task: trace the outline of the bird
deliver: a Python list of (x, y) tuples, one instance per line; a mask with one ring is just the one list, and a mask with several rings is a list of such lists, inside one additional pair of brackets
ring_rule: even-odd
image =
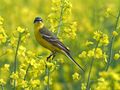
[(58, 39), (56, 35), (55, 35), (47, 28), (46, 27), (44, 24), (43, 19), (40, 17), (35, 17), (34, 22), (34, 31), (35, 37), (39, 44), (47, 49), (51, 51), (51, 52), (50, 56), (47, 57), (47, 61), (52, 55), (54, 59), (56, 53), (61, 53), (68, 57), (72, 62), (76, 65), (84, 72), (84, 70), (73, 58), (70, 53), (70, 50)]

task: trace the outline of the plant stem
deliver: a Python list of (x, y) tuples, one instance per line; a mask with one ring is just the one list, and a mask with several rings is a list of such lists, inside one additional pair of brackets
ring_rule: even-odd
[(25, 81), (28, 73), (29, 67), (30, 69), (30, 64), (29, 64), (26, 70), (26, 73), (24, 77), (24, 79)]
[(50, 79), (49, 70), (48, 66), (46, 66), (46, 70), (47, 68), (46, 73), (48, 77), (47, 89), (48, 90), (50, 90), (50, 84), (49, 83)]
[[(95, 58), (95, 56), (94, 56), (91, 62), (90, 66), (90, 70), (89, 71), (87, 83), (86, 88), (86, 90), (89, 90), (90, 84), (90, 79), (92, 68)], [(98, 48), (99, 41), (98, 41), (95, 48), (94, 53), (96, 53), (96, 52), (97, 46)]]
[[(56, 36), (60, 33), (62, 22), (63, 10), (63, 4), (61, 7), (61, 8), (59, 21), (58, 30), (56, 34)], [(50, 75), (48, 66), (46, 66), (46, 73), (48, 77), (47, 90), (50, 90), (50, 82), (49, 84), (50, 80)], [(62, 2), (64, 1), (61, 0), (61, 3), (64, 4)]]
[(1, 86), (2, 90), (4, 90), (4, 86), (2, 84)]
[[(112, 55), (113, 52), (112, 47), (113, 49), (113, 44), (115, 37), (112, 35), (109, 46), (109, 52), (108, 61), (106, 67), (105, 71), (106, 70), (107, 72), (112, 61), (112, 59), (113, 53)], [(117, 29), (117, 28), (120, 16), (120, 9), (119, 12), (117, 16), (114, 30), (115, 32)]]
[[(62, 6), (61, 4), (61, 8), (59, 21), (58, 30), (56, 34), (57, 37), (60, 32), (62, 23), (63, 10), (63, 5)], [(48, 77), (47, 90), (50, 90), (50, 82), (49, 84), (50, 80), (50, 74), (48, 66), (46, 66), (46, 73)], [(61, 3), (63, 4), (63, 0), (61, 0)]]
[[(62, 22), (63, 10), (63, 6), (61, 6), (60, 16), (59, 21), (58, 30), (56, 34), (57, 35), (60, 33)], [(62, 5), (63, 3), (62, 2), (64, 1), (61, 0)]]
[[(18, 51), (21, 39), (21, 34), (19, 32), (19, 36), (17, 45), (15, 53), (14, 64), (14, 73), (16, 73), (17, 63), (17, 59)], [(16, 90), (16, 80), (14, 80), (14, 90)]]

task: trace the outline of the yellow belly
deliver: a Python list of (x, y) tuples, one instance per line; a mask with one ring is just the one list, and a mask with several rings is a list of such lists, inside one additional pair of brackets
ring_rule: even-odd
[(54, 46), (52, 46), (54, 45), (42, 38), (42, 37), (39, 31), (35, 32), (37, 31), (33, 32), (35, 33), (35, 37), (36, 39), (39, 43), (39, 44), (48, 49), (51, 51), (57, 51), (57, 52), (61, 51), (58, 47)]

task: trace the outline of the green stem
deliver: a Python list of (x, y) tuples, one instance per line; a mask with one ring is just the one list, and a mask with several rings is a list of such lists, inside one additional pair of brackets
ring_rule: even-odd
[[(106, 70), (107, 72), (112, 61), (112, 59), (113, 53), (112, 55), (113, 51), (112, 48), (113, 50), (113, 44), (115, 37), (112, 35), (109, 46), (109, 52), (108, 61), (106, 67), (105, 71)], [(120, 9), (119, 12), (117, 16), (114, 30), (116, 31), (117, 29), (118, 24), (120, 16)]]
[(46, 73), (48, 77), (47, 89), (48, 90), (50, 90), (50, 85), (49, 81), (50, 83), (49, 79), (50, 81), (49, 69), (47, 65), (46, 70), (47, 68)]
[[(63, 6), (61, 6), (60, 16), (59, 21), (58, 30), (56, 34), (57, 35), (60, 33), (62, 22), (63, 10)], [(61, 0), (61, 4), (62, 3), (64, 2)]]
[[(87, 81), (86, 90), (89, 90), (90, 84), (90, 79), (92, 68), (95, 58), (94, 56), (91, 62), (90, 67), (90, 68)], [(95, 53), (99, 43), (99, 41), (98, 41), (95, 48), (94, 53)]]
[(2, 85), (1, 84), (1, 89), (4, 90), (4, 86)]
[(24, 79), (25, 81), (28, 73), (29, 67), (30, 69), (30, 64), (29, 64), (26, 70), (26, 73), (24, 77)]
[[(58, 29), (58, 30), (56, 34), (56, 36), (60, 33), (62, 22), (63, 10), (63, 5), (61, 7), (59, 22)], [(50, 74), (48, 66), (46, 66), (46, 73), (48, 77), (47, 90), (50, 90), (50, 82), (49, 84), (50, 80)], [(61, 0), (61, 3), (63, 4), (63, 0)]]
[[(14, 64), (14, 73), (16, 73), (17, 63), (17, 59), (18, 51), (21, 39), (21, 34), (19, 32), (19, 36), (17, 45), (15, 53)], [(16, 90), (16, 80), (14, 80), (14, 90)]]

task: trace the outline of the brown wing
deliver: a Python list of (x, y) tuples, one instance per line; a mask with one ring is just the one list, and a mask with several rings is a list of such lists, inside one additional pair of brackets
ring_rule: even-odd
[(43, 27), (40, 31), (40, 33), (44, 39), (53, 45), (65, 51), (65, 52), (69, 52), (69, 51), (64, 44), (60, 41), (59, 40), (56, 36), (51, 33), (47, 28)]

